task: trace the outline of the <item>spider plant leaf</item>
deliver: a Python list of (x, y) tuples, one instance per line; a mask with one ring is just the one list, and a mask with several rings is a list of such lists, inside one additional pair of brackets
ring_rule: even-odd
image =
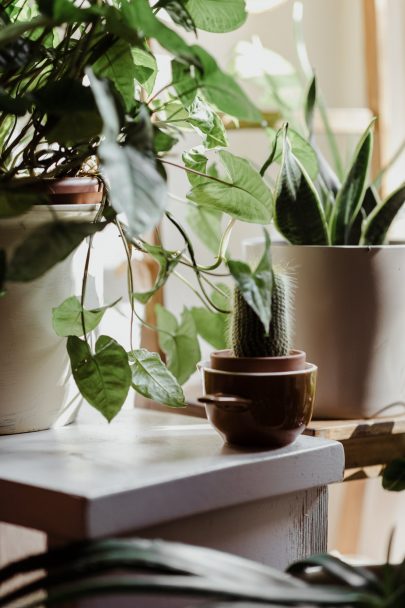
[(351, 228), (356, 217), (360, 210), (366, 188), (366, 183), (368, 175), (373, 145), (373, 121), (365, 131), (356, 148), (350, 168), (337, 195), (332, 218), (331, 235), (332, 244), (338, 245), (347, 244)]
[(405, 184), (402, 184), (398, 189), (388, 196), (386, 200), (376, 207), (374, 209), (365, 221), (363, 225), (363, 229), (361, 239), (361, 244), (366, 245), (380, 245), (384, 243), (388, 231), (396, 215), (405, 201)]
[(287, 128), (285, 128), (283, 142), (283, 158), (276, 188), (275, 209), (275, 221), (279, 230), (290, 243), (298, 245), (325, 245), (329, 243), (328, 231), (323, 208), (317, 192), (313, 184), (305, 170), (293, 154), (287, 135)]

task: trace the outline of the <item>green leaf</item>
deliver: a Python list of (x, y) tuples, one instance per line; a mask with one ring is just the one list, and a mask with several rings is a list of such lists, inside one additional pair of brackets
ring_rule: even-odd
[[(311, 144), (302, 137), (298, 132), (290, 128), (288, 130), (288, 137), (292, 153), (305, 169), (312, 182), (317, 178), (319, 170), (317, 155)], [(267, 132), (270, 138), (270, 142), (273, 147), (277, 140), (277, 149), (274, 156), (274, 162), (281, 162), (283, 153), (283, 142), (277, 135), (279, 132), (272, 129), (267, 129)]]
[(381, 202), (377, 191), (373, 185), (370, 185), (366, 190), (363, 199), (361, 207), (355, 219), (352, 224), (348, 238), (347, 245), (359, 245), (362, 236), (363, 224), (366, 219), (377, 206), (381, 204)]
[(33, 204), (38, 204), (45, 197), (42, 195), (26, 189), (0, 190), (0, 219), (14, 217), (22, 214), (29, 210)]
[(197, 28), (210, 32), (220, 33), (233, 31), (241, 26), (246, 21), (247, 15), (245, 7), (245, 0), (187, 0), (186, 7), (190, 14)]
[(86, 332), (91, 332), (97, 327), (103, 317), (106, 310), (116, 305), (120, 300), (119, 298), (111, 304), (94, 309), (88, 310), (82, 307), (79, 297), (72, 296), (63, 301), (59, 306), (52, 309), (52, 322), (55, 333), (61, 337), (74, 336), (83, 336), (82, 314), (83, 313)]
[(185, 5), (185, 0), (161, 0), (154, 5), (154, 9), (159, 8), (163, 8), (170, 16), (174, 23), (182, 27), (187, 31), (192, 31), (196, 33), (195, 25), (193, 20)]
[(190, 203), (186, 213), (186, 219), (193, 232), (212, 253), (218, 254), (222, 233), (221, 223), (222, 217), (222, 213), (214, 209), (206, 208), (199, 205), (191, 205)]
[(116, 89), (122, 96), (125, 106), (128, 111), (133, 107), (135, 95), (135, 85), (134, 83), (136, 70), (134, 60), (135, 60), (130, 44), (121, 39), (119, 40), (100, 57), (92, 67), (96, 76), (109, 79), (114, 85)]
[(158, 304), (156, 307), (157, 321), (157, 325), (159, 333), (159, 342), (160, 346), (167, 357), (167, 367), (182, 385), (196, 370), (196, 365), (201, 357), (196, 328), (194, 320), (190, 310), (185, 308), (181, 314), (180, 323), (178, 323), (175, 317), (167, 310)]
[(384, 489), (397, 492), (405, 490), (405, 457), (401, 457), (393, 461), (384, 468), (383, 473), (382, 484)]
[[(201, 152), (202, 148), (198, 147), (193, 148), (187, 152), (183, 153), (182, 159), (186, 167), (198, 172), (203, 173), (207, 173), (208, 158)], [(191, 172), (187, 172), (187, 177), (191, 185), (191, 186), (195, 186), (200, 185), (209, 181), (209, 179)]]
[(362, 235), (360, 244), (365, 245), (382, 245), (385, 241), (387, 233), (395, 217), (401, 208), (405, 201), (405, 184), (402, 184), (398, 189), (391, 194), (379, 205), (371, 212), (363, 224)]
[(116, 140), (119, 130), (119, 118), (113, 97), (104, 83), (96, 78), (92, 73), (88, 72), (91, 84), (104, 124), (105, 139), (100, 144), (100, 155), (105, 175), (109, 184), (111, 204), (117, 212), (125, 214), (128, 227), (128, 233), (131, 237), (135, 237), (152, 229), (158, 224), (168, 203), (166, 183), (156, 168), (155, 161), (147, 154), (142, 154), (131, 145), (120, 145)]
[(92, 112), (76, 112), (73, 114), (61, 116), (56, 123), (46, 134), (47, 141), (51, 143), (56, 142), (66, 146), (71, 146), (75, 145), (79, 142), (87, 142), (91, 139), (100, 135), (102, 130), (102, 122), (100, 116), (96, 110)]
[(100, 336), (96, 343), (95, 354), (92, 354), (87, 343), (76, 336), (70, 336), (67, 341), (67, 348), (70, 359), (74, 379), (83, 397), (94, 407), (103, 414), (108, 421), (112, 420), (121, 408), (127, 396), (131, 383), (131, 371), (128, 360), (128, 356), (123, 347), (118, 344), (115, 340), (108, 336)]
[(191, 311), (195, 324), (198, 335), (215, 348), (219, 350), (227, 348), (227, 322), (226, 315), (222, 313), (215, 313), (203, 307), (192, 307)]
[(265, 237), (265, 250), (256, 268), (253, 272), (248, 264), (239, 261), (229, 260), (228, 267), (239, 288), (244, 299), (257, 315), (260, 319), (264, 327), (266, 334), (269, 332), (271, 317), (271, 307), (273, 276), (272, 267), (270, 257), (270, 239), (267, 231), (264, 231)]
[(222, 121), (216, 113), (204, 102), (200, 98), (196, 97), (194, 101), (188, 110), (189, 114), (187, 121), (205, 135), (204, 146), (209, 149), (220, 147), (226, 147), (228, 144), (224, 126)]
[(200, 85), (207, 101), (217, 107), (220, 111), (240, 119), (252, 122), (262, 122), (262, 117), (260, 112), (232, 77), (221, 70), (212, 56), (200, 47), (195, 45), (192, 48), (198, 57), (203, 67), (203, 73), (200, 79)]
[(272, 208), (273, 202), (271, 192), (260, 175), (247, 160), (233, 155), (227, 151), (223, 150), (218, 153), (226, 170), (229, 182), (213, 180), (204, 182), (192, 188), (188, 195), (189, 199), (204, 207), (216, 209), (246, 222), (268, 224), (272, 218)]
[(157, 353), (150, 352), (145, 349), (139, 349), (129, 353), (129, 358), (132, 375), (132, 386), (135, 391), (147, 398), (171, 407), (185, 407), (185, 397), (182, 389), (175, 377), (166, 367)]
[(316, 87), (316, 78), (314, 75), (308, 87), (305, 104), (305, 121), (311, 138), (313, 131), (314, 114), (316, 105), (317, 90)]
[(153, 146), (155, 153), (164, 152), (170, 151), (173, 147), (178, 141), (178, 139), (174, 137), (167, 132), (157, 128), (158, 127), (154, 127), (153, 142)]
[(179, 35), (168, 27), (157, 18), (150, 7), (148, 0), (136, 0), (136, 2), (127, 0), (123, 0), (121, 7), (121, 15), (126, 23), (137, 32), (141, 31), (144, 37), (149, 38), (155, 38), (159, 43), (163, 47), (175, 55), (194, 61), (195, 57), (193, 50)]
[(184, 63), (174, 59), (171, 63), (172, 73), (172, 83), (183, 105), (187, 107), (192, 104), (196, 96), (198, 89), (198, 84), (195, 78), (191, 74), (191, 69), (190, 65)]
[(137, 81), (145, 90), (148, 95), (150, 96), (154, 87), (157, 75), (157, 65), (155, 57), (149, 52), (139, 47), (136, 47), (131, 49), (134, 63), (134, 76)]
[(65, 222), (57, 220), (39, 226), (30, 232), (22, 243), (15, 250), (8, 267), (7, 279), (11, 281), (24, 282), (33, 280), (41, 276), (56, 264), (69, 256), (80, 244), (85, 238), (103, 229), (108, 223)]
[(143, 250), (153, 257), (159, 265), (159, 271), (152, 289), (145, 292), (133, 292), (132, 297), (145, 305), (155, 293), (165, 284), (171, 273), (178, 263), (181, 252), (170, 252), (157, 245), (152, 245), (144, 242), (142, 245)]
[(357, 146), (352, 163), (341, 188), (337, 195), (332, 219), (331, 234), (332, 243), (336, 245), (346, 244), (349, 237), (351, 227), (360, 209), (364, 196), (371, 157), (372, 153), (373, 139), (372, 129), (374, 124), (372, 122), (363, 135)]
[(278, 228), (288, 241), (296, 245), (327, 245), (329, 240), (326, 222), (321, 202), (313, 184), (302, 166), (292, 153), (290, 144), (287, 137), (287, 130), (285, 128), (283, 142), (283, 157), (276, 189), (275, 212), (275, 221)]

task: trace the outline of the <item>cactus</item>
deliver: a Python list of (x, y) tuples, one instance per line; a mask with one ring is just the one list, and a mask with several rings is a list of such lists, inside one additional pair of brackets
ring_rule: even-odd
[(292, 282), (291, 277), (273, 270), (273, 281), (271, 307), (271, 318), (269, 332), (266, 336), (262, 322), (243, 297), (239, 287), (235, 286), (233, 308), (230, 326), (230, 337), (234, 355), (238, 357), (266, 357), (285, 356), (291, 351), (292, 318)]

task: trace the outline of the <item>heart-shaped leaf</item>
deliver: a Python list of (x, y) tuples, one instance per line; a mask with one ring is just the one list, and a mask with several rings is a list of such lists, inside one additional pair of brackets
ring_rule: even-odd
[(263, 255), (254, 271), (244, 262), (229, 260), (228, 267), (239, 288), (244, 299), (260, 319), (267, 335), (269, 331), (271, 316), (271, 307), (273, 276), (270, 254), (270, 239), (267, 231), (264, 231), (265, 235), (265, 249)]
[(127, 396), (131, 383), (131, 371), (125, 349), (109, 336), (100, 336), (96, 342), (95, 355), (91, 352), (87, 343), (76, 336), (70, 336), (67, 341), (67, 348), (70, 359), (74, 379), (83, 397), (95, 408), (102, 413), (107, 420), (111, 421), (120, 410)]
[(189, 199), (204, 207), (213, 208), (228, 214), (235, 218), (248, 222), (266, 224), (270, 223), (272, 216), (272, 209), (273, 201), (271, 192), (263, 179), (247, 160), (233, 155), (227, 151), (223, 150), (218, 153), (227, 173), (227, 179), (223, 180), (213, 179), (194, 186), (188, 195)]
[(183, 407), (186, 405), (183, 390), (174, 376), (163, 363), (159, 355), (144, 349), (139, 349), (129, 353), (129, 358), (132, 375), (132, 386), (134, 390), (145, 397), (171, 407)]
[(135, 292), (132, 294), (133, 298), (145, 305), (150, 299), (166, 282), (172, 271), (178, 263), (181, 253), (175, 252), (175, 253), (167, 251), (158, 245), (151, 245), (147, 243), (142, 243), (142, 248), (150, 255), (154, 258), (159, 265), (159, 271), (152, 289), (145, 292)]
[(173, 314), (158, 304), (156, 307), (157, 321), (157, 325), (159, 332), (159, 343), (167, 358), (167, 367), (182, 385), (195, 371), (197, 364), (201, 356), (194, 319), (190, 311), (185, 308), (182, 313), (179, 324)]
[(59, 220), (49, 222), (38, 227), (31, 231), (26, 238), (16, 249), (8, 266), (7, 279), (11, 281), (25, 282), (33, 280), (41, 276), (56, 264), (64, 259), (77, 248), (86, 237), (104, 229), (107, 223), (64, 222)]
[(329, 241), (327, 225), (323, 209), (317, 192), (305, 169), (292, 153), (290, 144), (287, 137), (287, 129), (285, 127), (283, 141), (283, 157), (276, 190), (275, 211), (275, 221), (278, 228), (288, 241), (295, 245), (327, 245)]
[(104, 315), (106, 310), (116, 305), (121, 300), (119, 299), (109, 305), (89, 310), (84, 309), (81, 304), (79, 298), (75, 296), (71, 296), (64, 301), (59, 306), (52, 309), (52, 321), (54, 330), (56, 334), (62, 337), (73, 336), (83, 336), (82, 314), (83, 314), (86, 333), (90, 332), (97, 327)]

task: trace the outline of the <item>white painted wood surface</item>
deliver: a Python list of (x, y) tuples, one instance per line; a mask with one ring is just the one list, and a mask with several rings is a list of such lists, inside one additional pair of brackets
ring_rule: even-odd
[(223, 445), (221, 440), (205, 421), (163, 413), (133, 410), (123, 412), (110, 426), (98, 416), (88, 415), (79, 423), (68, 427), (0, 439), (0, 520), (41, 530), (53, 536), (69, 539), (121, 534), (204, 512), (325, 485), (340, 480), (343, 473), (344, 459), (341, 445), (332, 441), (301, 436), (292, 446), (272, 451), (239, 451)]

